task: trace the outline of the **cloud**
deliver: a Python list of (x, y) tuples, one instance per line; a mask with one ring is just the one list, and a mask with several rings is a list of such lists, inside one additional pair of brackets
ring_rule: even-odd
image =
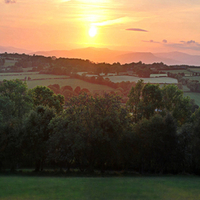
[(130, 31), (135, 31), (148, 32), (147, 30), (136, 28), (129, 28), (125, 30)]
[(200, 43), (193, 40), (188, 40), (190, 41), (180, 41), (180, 43), (176, 43), (166, 44), (167, 45), (175, 48), (184, 49), (188, 49), (198, 51), (200, 51)]
[(147, 40), (142, 40), (142, 42), (153, 43), (161, 43), (153, 40), (151, 40), (145, 41)]
[(12, 4), (17, 2), (14, 0), (5, 0), (6, 5), (7, 4)]
[(112, 19), (114, 20), (109, 20), (101, 22), (93, 23), (90, 25), (97, 26), (105, 26), (117, 24), (124, 23), (130, 20), (129, 19), (128, 17), (120, 17), (122, 18)]
[(200, 46), (200, 44), (199, 43), (194, 41), (195, 40), (191, 40), (187, 41), (179, 41), (182, 43), (186, 45), (195, 45)]
[(169, 42), (168, 41), (164, 39), (162, 42), (165, 43)]

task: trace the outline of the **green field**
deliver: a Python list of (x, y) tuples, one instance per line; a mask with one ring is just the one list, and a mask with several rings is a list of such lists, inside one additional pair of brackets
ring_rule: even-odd
[(37, 72), (22, 72), (20, 73), (0, 73), (0, 81), (4, 80), (4, 79), (8, 80), (19, 79), (23, 79), (30, 77), (32, 79), (48, 79), (52, 78), (50, 79), (59, 78), (68, 78), (68, 76), (62, 75), (64, 76), (60, 75), (56, 75), (44, 74), (40, 74)]
[(43, 80), (31, 81), (27, 81), (28, 88), (31, 88), (29, 89), (36, 87), (38, 85), (47, 86), (51, 84), (59, 84), (60, 86), (60, 87), (68, 85), (69, 86), (70, 86), (74, 89), (78, 86), (82, 87), (81, 88), (81, 89), (86, 88), (91, 92), (99, 91), (112, 91), (116, 90), (112, 88), (104, 85), (94, 84), (86, 82), (82, 80), (76, 79), (49, 79), (47, 80)]
[(183, 94), (185, 95), (183, 96), (189, 96), (190, 98), (195, 100), (195, 102), (199, 107), (200, 105), (200, 93), (187, 92)]
[(136, 82), (141, 79), (145, 80), (144, 81), (144, 83), (149, 83), (147, 82), (152, 83), (173, 83), (171, 84), (176, 83), (174, 84), (178, 83), (177, 80), (177, 79), (172, 78), (168, 77), (152, 78), (143, 78), (131, 76), (109, 76), (104, 78), (109, 78), (111, 81), (116, 83), (119, 82), (125, 81)]
[(191, 80), (196, 80), (200, 81), (200, 76), (192, 76), (190, 77), (186, 77)]
[(3, 67), (14, 66), (17, 61), (15, 60), (5, 60), (5, 65), (4, 63)]
[[(26, 77), (30, 77), (31, 79), (30, 81), (26, 80), (29, 89), (31, 89), (39, 85), (46, 86), (54, 84), (58, 84), (61, 86), (59, 87), (65, 86), (67, 85), (72, 87), (74, 89), (78, 86), (82, 87), (81, 88), (81, 89), (86, 88), (91, 92), (99, 91), (114, 91), (114, 89), (110, 87), (103, 85), (89, 83), (85, 81), (77, 79), (69, 79), (69, 77), (67, 76), (44, 74), (40, 74), (37, 72), (23, 72), (21, 73), (0, 73), (0, 81), (3, 81), (4, 79), (8, 80), (19, 79), (23, 79)], [(35, 79), (46, 79), (44, 80), (33, 80)]]
[(47, 200), (56, 200), (54, 199), (63, 200), (111, 200), (160, 200), (196, 200), (200, 199), (200, 178), (191, 176), (185, 177), (176, 176), (170, 177), (128, 177), (96, 178), (73, 178), (65, 177), (67, 178), (37, 177), (28, 177), (6, 176), (0, 176), (0, 200)]
[(188, 68), (191, 70), (195, 72), (200, 72), (200, 68)]
[(169, 72), (174, 74), (185, 73), (186, 76), (190, 75), (190, 73), (192, 73), (187, 70), (159, 70), (165, 72), (167, 72), (165, 73)]

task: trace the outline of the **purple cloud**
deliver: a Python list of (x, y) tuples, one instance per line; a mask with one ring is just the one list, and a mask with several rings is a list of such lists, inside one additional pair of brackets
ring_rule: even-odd
[(12, 4), (17, 2), (14, 0), (5, 0), (6, 5), (7, 4)]
[(180, 43), (165, 44), (168, 46), (175, 47), (173, 48), (185, 49), (189, 49), (193, 50), (200, 51), (200, 43), (193, 40), (188, 40), (190, 41), (180, 41)]
[(145, 41), (147, 40), (142, 40), (142, 42), (153, 43), (161, 43), (153, 40), (151, 40)]
[(179, 41), (182, 43), (188, 45), (195, 45), (199, 46), (200, 44), (197, 42), (193, 40), (188, 40), (190, 41)]
[(125, 30), (130, 31), (135, 31), (148, 32), (147, 30), (136, 28), (129, 28)]
[(168, 41), (164, 39), (162, 42), (165, 43), (169, 42)]

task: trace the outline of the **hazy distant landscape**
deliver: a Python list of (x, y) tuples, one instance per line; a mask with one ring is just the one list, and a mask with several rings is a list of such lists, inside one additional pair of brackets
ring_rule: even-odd
[(119, 51), (113, 50), (106, 48), (97, 48), (91, 47), (79, 49), (65, 50), (38, 51), (34, 52), (33, 52), (29, 50), (20, 49), (13, 47), (4, 47), (0, 46), (0, 53), (5, 53), (3, 52), (12, 53), (16, 52), (21, 53), (26, 53), (31, 55), (35, 54), (36, 55), (51, 56), (70, 58), (77, 58), (86, 59), (90, 60), (94, 62), (106, 62), (110, 63), (119, 62), (122, 64), (126, 63), (137, 62), (141, 61), (147, 64), (150, 64), (156, 62), (162, 62), (168, 65), (189, 65), (200, 66), (200, 55), (192, 55), (176, 51), (174, 52), (159, 53), (143, 52), (133, 52)]

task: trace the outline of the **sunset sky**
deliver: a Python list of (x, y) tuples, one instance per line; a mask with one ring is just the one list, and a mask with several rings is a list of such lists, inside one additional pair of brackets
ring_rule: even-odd
[[(11, 46), (35, 51), (40, 50), (66, 50), (76, 48), (80, 48), (92, 46), (93, 47), (107, 48), (119, 50), (143, 52), (161, 52), (178, 51), (200, 55), (200, 0), (0, 0), (0, 46)], [(89, 36), (89, 31), (91, 27), (95, 28), (96, 34)]]

